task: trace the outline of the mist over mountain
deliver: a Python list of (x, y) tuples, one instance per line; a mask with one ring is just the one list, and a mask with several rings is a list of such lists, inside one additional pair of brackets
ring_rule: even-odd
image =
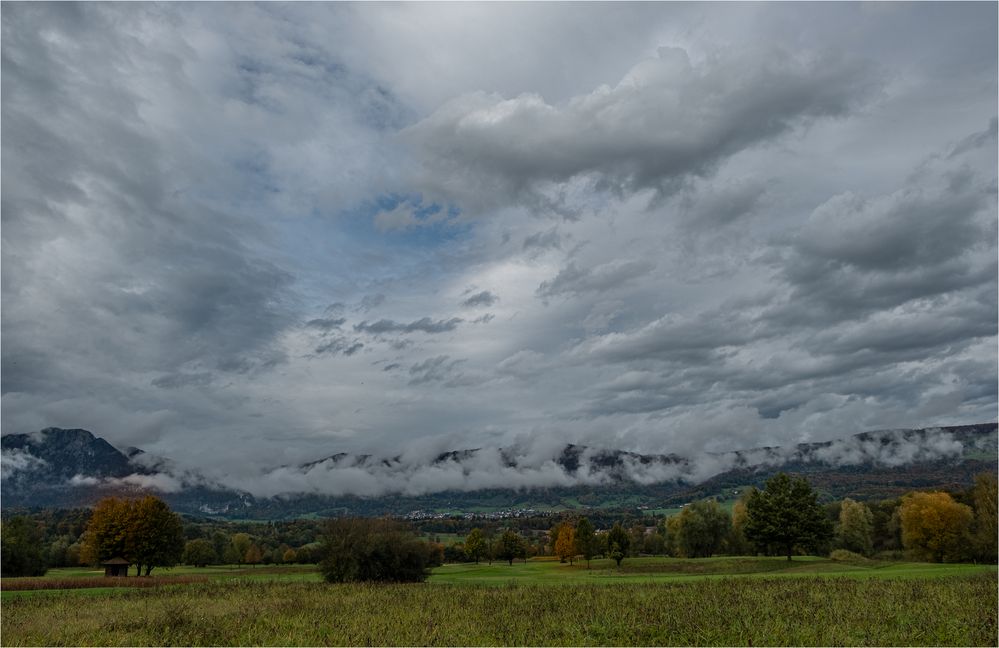
[(803, 472), (836, 485), (835, 474), (852, 474), (857, 493), (841, 483), (833, 489), (857, 496), (871, 486), (871, 479), (899, 483), (915, 481), (924, 486), (959, 484), (976, 472), (997, 466), (997, 427), (996, 423), (952, 427), (875, 431), (825, 442), (695, 455), (651, 455), (574, 445), (525, 444), (511, 447), (452, 450), (423, 460), (401, 455), (386, 457), (340, 453), (297, 465), (285, 465), (265, 471), (254, 480), (232, 479), (214, 480), (133, 447), (121, 451), (85, 430), (50, 428), (33, 433), (2, 436), (2, 491), (4, 506), (82, 506), (108, 494), (158, 493), (182, 511), (212, 514), (256, 513), (275, 517), (308, 512), (398, 512), (444, 504), (459, 507), (484, 498), (501, 505), (542, 499), (555, 501), (587, 495), (593, 503), (610, 494), (660, 503), (756, 482), (778, 469)]

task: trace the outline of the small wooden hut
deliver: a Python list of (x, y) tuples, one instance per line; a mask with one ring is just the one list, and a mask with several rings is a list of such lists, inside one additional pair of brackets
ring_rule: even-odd
[(101, 564), (105, 567), (105, 577), (126, 577), (130, 564), (127, 560), (119, 557), (115, 557)]

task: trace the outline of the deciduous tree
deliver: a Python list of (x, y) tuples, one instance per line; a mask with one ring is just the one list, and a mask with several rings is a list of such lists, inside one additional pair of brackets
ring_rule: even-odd
[(245, 563), (255, 566), (262, 561), (262, 553), (260, 547), (255, 544), (251, 544), (247, 550), (244, 557)]
[(526, 546), (520, 535), (512, 529), (506, 529), (498, 540), (497, 545), (496, 557), (508, 561), (511, 566), (514, 559), (526, 557)]
[(873, 547), (873, 514), (865, 504), (847, 498), (842, 501), (840, 506), (839, 521), (836, 531), (838, 543), (841, 548), (866, 556), (872, 555)]
[(119, 557), (134, 563), (135, 559), (132, 551), (131, 540), (129, 532), (131, 519), (132, 505), (130, 501), (114, 497), (110, 497), (101, 500), (95, 505), (83, 535), (81, 551), (81, 560), (92, 565), (97, 565), (109, 559)]
[(319, 564), (321, 571), (328, 582), (376, 581), (381, 582), (412, 582), (425, 580), (428, 574), (428, 544), (417, 537), (408, 527), (396, 521), (385, 519), (344, 518), (328, 521), (323, 537), (323, 557)]
[(147, 496), (134, 502), (132, 507), (130, 528), (131, 542), (131, 557), (139, 567), (145, 566), (145, 573), (147, 577), (155, 567), (176, 565), (181, 559), (184, 548), (183, 526), (179, 516), (172, 512), (165, 502), (153, 496)]
[(967, 558), (970, 551), (970, 532), (973, 519), (973, 511), (969, 506), (955, 502), (949, 494), (941, 492), (928, 493), (916, 492), (905, 496), (899, 510), (903, 546), (915, 559), (937, 562), (956, 562)]
[(576, 551), (575, 530), (569, 522), (563, 522), (559, 527), (556, 543), (555, 552), (561, 562), (567, 561), (572, 565)]
[(621, 562), (627, 554), (630, 543), (630, 539), (628, 533), (623, 529), (619, 523), (616, 522), (608, 534), (608, 543), (609, 557), (615, 560), (618, 567), (620, 567)]
[(709, 557), (718, 551), (730, 531), (731, 519), (728, 513), (714, 500), (702, 500), (693, 503), (684, 508), (678, 516), (679, 525), (677, 542), (684, 556), (689, 557)]
[(246, 554), (252, 543), (249, 534), (243, 533), (236, 533), (231, 536), (223, 557), (226, 563), (241, 565), (245, 562)]
[(195, 539), (186, 543), (183, 559), (184, 564), (201, 567), (218, 562), (218, 557), (215, 551), (214, 545), (209, 541), (202, 539)]
[(486, 551), (486, 542), (480, 528), (473, 528), (464, 541), (464, 546), (465, 554), (477, 564)]
[(976, 560), (989, 563), (996, 563), (998, 550), (997, 545), (997, 497), (997, 475), (993, 473), (984, 473), (977, 476), (972, 493), (973, 497), (975, 515), (973, 537), (973, 546)]

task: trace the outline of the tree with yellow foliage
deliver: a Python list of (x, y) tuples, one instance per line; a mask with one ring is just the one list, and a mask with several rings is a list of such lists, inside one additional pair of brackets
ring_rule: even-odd
[(573, 526), (567, 522), (560, 524), (554, 551), (562, 563), (567, 560), (571, 566), (576, 553), (575, 530)]
[(941, 492), (926, 493), (916, 492), (905, 496), (899, 509), (903, 546), (916, 559), (934, 562), (956, 562), (967, 558), (969, 551), (971, 525), (974, 517), (971, 507), (955, 502), (949, 494)]

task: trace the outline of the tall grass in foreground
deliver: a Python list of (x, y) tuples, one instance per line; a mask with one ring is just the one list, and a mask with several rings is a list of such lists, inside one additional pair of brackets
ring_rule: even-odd
[(234, 581), (213, 581), (174, 588), (130, 591), (91, 598), (82, 606), (78, 598), (58, 594), (11, 599), (3, 602), (2, 639), (3, 645), (678, 645), (997, 645), (997, 581), (994, 575), (923, 580), (776, 579), (729, 579), (673, 584), (579, 585), (565, 588), (539, 585), (492, 587), (465, 585), (351, 585)]

